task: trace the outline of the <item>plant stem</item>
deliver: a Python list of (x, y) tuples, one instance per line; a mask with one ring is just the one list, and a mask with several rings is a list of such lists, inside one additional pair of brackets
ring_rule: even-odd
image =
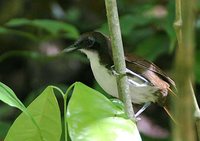
[(68, 135), (67, 122), (67, 116), (66, 118), (67, 111), (67, 107), (66, 109), (67, 105), (67, 97), (64, 97), (64, 117), (63, 115), (64, 121), (64, 131), (65, 141), (69, 140), (68, 139)]
[(175, 101), (174, 99), (173, 103), (175, 118), (179, 121), (178, 125), (174, 125), (173, 129), (172, 127), (173, 133), (173, 140), (176, 141), (195, 141), (196, 139), (194, 121), (194, 109), (192, 96), (192, 92), (190, 86), (190, 79), (191, 81), (193, 76), (194, 56), (194, 46), (195, 48), (194, 41), (194, 12), (195, 0), (176, 0), (176, 20), (174, 24), (175, 29), (177, 34), (178, 46), (176, 54), (175, 70), (176, 78), (178, 93), (179, 98)]
[(105, 2), (107, 14), (108, 23), (110, 34), (112, 46), (113, 58), (116, 72), (120, 75), (117, 76), (117, 81), (119, 97), (124, 103), (125, 105), (125, 111), (129, 118), (131, 119), (135, 119), (134, 114), (133, 108), (132, 107), (131, 98), (129, 92), (129, 88), (127, 76), (123, 74), (126, 74), (126, 67), (124, 53), (122, 40), (121, 35), (119, 20), (118, 15), (117, 5), (116, 0), (105, 0)]
[(68, 141), (68, 134), (67, 119), (67, 98), (69, 94), (73, 87), (74, 87), (75, 83), (71, 84), (73, 85), (70, 85), (65, 94), (61, 94), (63, 95), (64, 105), (63, 104), (64, 108), (64, 112), (63, 110), (64, 117), (63, 115), (64, 121), (64, 133), (65, 141)]

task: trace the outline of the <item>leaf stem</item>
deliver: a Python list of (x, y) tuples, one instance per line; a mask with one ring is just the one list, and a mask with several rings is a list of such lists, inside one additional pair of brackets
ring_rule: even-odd
[(65, 141), (69, 140), (68, 139), (68, 135), (67, 120), (67, 98), (69, 93), (72, 89), (76, 83), (73, 83), (67, 90), (65, 94), (63, 95), (64, 105), (64, 113), (63, 111), (64, 115), (63, 118), (64, 116), (64, 131)]

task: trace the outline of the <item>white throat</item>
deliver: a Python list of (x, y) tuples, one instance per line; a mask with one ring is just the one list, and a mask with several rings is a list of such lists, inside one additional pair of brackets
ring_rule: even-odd
[(115, 97), (118, 97), (118, 93), (117, 88), (116, 78), (106, 67), (101, 64), (100, 63), (99, 57), (98, 53), (94, 51), (90, 51), (83, 49), (81, 49), (81, 52), (85, 53), (87, 56), (90, 62), (91, 68), (94, 76), (99, 85), (109, 94), (110, 94)]

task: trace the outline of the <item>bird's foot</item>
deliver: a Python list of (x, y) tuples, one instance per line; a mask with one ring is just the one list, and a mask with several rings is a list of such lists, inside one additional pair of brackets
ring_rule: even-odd
[(140, 110), (135, 114), (136, 120), (138, 120), (138, 117), (140, 121), (140, 118), (138, 116), (150, 106), (151, 102), (146, 102)]
[(111, 67), (111, 71), (113, 75), (120, 77), (126, 76), (126, 72), (124, 73), (120, 73), (116, 72), (115, 67), (113, 64)]
[(117, 76), (121, 75), (115, 71), (115, 66), (113, 64), (111, 67), (111, 71), (113, 75)]
[(140, 117), (136, 117), (135, 116), (136, 122), (141, 120), (141, 118)]

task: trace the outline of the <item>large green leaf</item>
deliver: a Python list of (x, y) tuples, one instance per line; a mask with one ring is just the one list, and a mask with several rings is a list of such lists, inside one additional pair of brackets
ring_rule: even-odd
[(68, 117), (68, 122), (69, 134), (72, 140), (73, 141), (110, 141), (126, 140), (127, 141), (141, 141), (141, 139), (136, 126), (131, 120), (127, 119), (123, 109), (115, 104), (114, 104), (104, 96), (100, 93), (88, 87), (81, 83), (77, 82), (75, 84), (73, 93), (68, 105), (68, 109), (67, 113)]
[[(20, 114), (20, 115), (15, 121), (9, 130), (7, 135), (5, 139), (5, 141), (15, 141), (13, 140), (20, 141), (58, 141), (60, 140), (61, 132), (61, 120), (59, 107), (55, 96), (53, 91), (53, 87), (47, 87), (42, 93), (42, 94), (35, 99), (27, 108), (27, 112), (33, 117), (38, 126), (37, 128), (29, 116), (28, 116), (24, 113)], [(40, 137), (42, 136), (43, 140)], [(39, 133), (38, 130), (39, 127), (39, 132), (40, 131)]]
[(4, 84), (0, 82), (0, 100), (9, 105), (17, 108), (21, 110), (22, 111), (24, 111), (25, 107), (21, 102), (16, 96), (14, 92), (7, 86)]

